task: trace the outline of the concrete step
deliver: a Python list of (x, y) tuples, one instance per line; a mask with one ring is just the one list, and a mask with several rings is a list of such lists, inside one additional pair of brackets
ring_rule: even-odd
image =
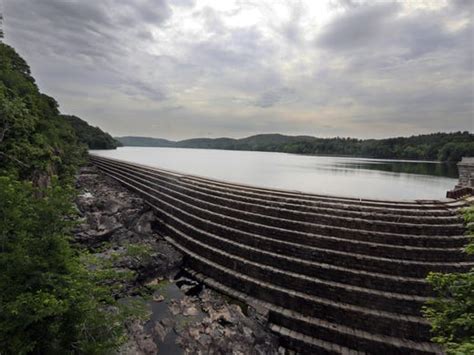
[(466, 205), (458, 201), (425, 201), (421, 200), (417, 201), (402, 202), (398, 201), (385, 201), (335, 197), (285, 191), (280, 191), (272, 189), (257, 188), (240, 184), (227, 183), (170, 171), (118, 160), (109, 158), (105, 158), (91, 155), (90, 160), (96, 162), (101, 161), (123, 166), (129, 166), (153, 173), (161, 173), (170, 175), (187, 182), (198, 184), (203, 184), (214, 189), (230, 189), (241, 194), (247, 193), (256, 196), (260, 196), (269, 199), (273, 198), (289, 202), (306, 203), (310, 205), (321, 202), (336, 204), (350, 208), (353, 207), (357, 209), (374, 207), (377, 211), (386, 211), (391, 209), (403, 211), (404, 210), (414, 210), (409, 213), (419, 213), (434, 215), (439, 213), (442, 215), (455, 215), (457, 210)]
[(450, 261), (469, 260), (460, 248), (433, 248), (390, 245), (318, 235), (300, 232), (296, 232), (277, 234), (273, 231), (277, 228), (272, 227), (263, 235), (247, 232), (247, 230), (254, 230), (256, 225), (252, 223), (244, 230), (226, 226), (231, 225), (235, 227), (235, 223), (244, 224), (242, 220), (236, 220), (225, 215), (213, 213), (179, 200), (174, 200), (170, 195), (160, 194), (161, 203), (169, 202), (171, 205), (162, 206), (166, 209), (174, 209), (176, 213), (180, 213), (182, 217), (190, 221), (196, 226), (210, 232), (226, 236), (227, 239), (238, 240), (245, 244), (309, 260), (314, 260), (318, 258), (318, 251), (326, 249), (377, 257), (381, 256), (392, 259), (435, 262), (440, 261), (446, 262)]
[(282, 218), (286, 212), (304, 212), (303, 216), (308, 215), (336, 215), (340, 217), (371, 220), (375, 220), (402, 223), (429, 224), (462, 224), (464, 219), (459, 215), (434, 216), (423, 211), (424, 215), (412, 215), (413, 211), (408, 211), (409, 215), (404, 215), (396, 214), (397, 210), (390, 211), (390, 214), (386, 210), (371, 212), (364, 212), (350, 209), (350, 206), (343, 206), (343, 208), (331, 208), (325, 207), (309, 206), (299, 203), (290, 203), (246, 196), (242, 194), (229, 189), (223, 189), (210, 188), (206, 185), (189, 183), (185, 180), (172, 175), (138, 169), (127, 165), (121, 165), (119, 169), (127, 171), (132, 171), (139, 176), (155, 183), (168, 183), (177, 188), (184, 188), (187, 192), (192, 193), (194, 197), (205, 196), (209, 202), (218, 203), (223, 200), (228, 200), (240, 202), (266, 210), (271, 209), (275, 210)]
[[(276, 233), (276, 235), (287, 240), (300, 237), (301, 233), (312, 234), (326, 235), (340, 238), (353, 239), (382, 244), (410, 245), (423, 247), (428, 246), (434, 247), (445, 244), (453, 244), (457, 246), (460, 244), (465, 244), (468, 240), (466, 236), (414, 236), (396, 233), (377, 232), (347, 228), (336, 227), (332, 225), (324, 225), (290, 220), (264, 216), (259, 214), (244, 212), (231, 208), (213, 204), (190, 197), (186, 194), (181, 193), (162, 185), (153, 184), (142, 178), (138, 178), (132, 174), (107, 167), (100, 167), (114, 174), (118, 174), (124, 178), (135, 180), (158, 192), (162, 191), (178, 199), (191, 202), (194, 206), (198, 206), (210, 211), (215, 211), (220, 214), (231, 215), (243, 224), (240, 228), (244, 230), (249, 225), (244, 222), (250, 220), (252, 223), (252, 231), (255, 231), (255, 224), (262, 226), (261, 229), (267, 229), (258, 231), (261, 234)], [(465, 254), (460, 254), (459, 250), (452, 249), (450, 250), (462, 258)], [(269, 231), (265, 226), (266, 225), (277, 227)], [(435, 257), (436, 250), (433, 250), (429, 257)], [(445, 249), (443, 253), (449, 253), (449, 249)], [(309, 243), (313, 238), (308, 238)], [(293, 236), (299, 232), (300, 235)]]
[(208, 202), (212, 205), (217, 205), (223, 207), (228, 207), (242, 211), (288, 220), (331, 225), (335, 226), (348, 227), (385, 232), (391, 232), (411, 234), (438, 235), (436, 234), (449, 235), (463, 234), (464, 228), (459, 217), (450, 221), (450, 223), (446, 223), (446, 219), (440, 219), (443, 223), (438, 220), (433, 218), (427, 223), (421, 218), (416, 219), (412, 217), (412, 222), (408, 223), (407, 222), (387, 220), (384, 216), (377, 216), (383, 220), (374, 219), (374, 215), (366, 215), (365, 217), (354, 218), (338, 215), (340, 214), (326, 214), (315, 212), (307, 212), (282, 208), (278, 208), (269, 204), (256, 204), (218, 196), (212, 192), (206, 193), (183, 186), (169, 179), (153, 177), (125, 168), (121, 168), (116, 170), (141, 179), (154, 188), (165, 187), (175, 192), (181, 193), (201, 201)]
[[(237, 290), (229, 287), (201, 273), (195, 271), (189, 268), (185, 268), (191, 275), (209, 287), (245, 303), (258, 309), (268, 309), (268, 321), (273, 325), (284, 327), (290, 331), (293, 329), (294, 333), (290, 332), (289, 337), (295, 333), (306, 335), (306, 341), (309, 338), (322, 340), (331, 343), (344, 347), (354, 348), (365, 353), (378, 354), (384, 353), (395, 354), (438, 354), (442, 353), (441, 349), (434, 344), (427, 342), (415, 342), (402, 338), (396, 338), (378, 334), (374, 334), (322, 320), (317, 318), (304, 316), (300, 313), (259, 300)], [(307, 348), (304, 343), (300, 350), (305, 351)], [(289, 348), (295, 348), (290, 345)]]
[[(260, 280), (272, 280), (273, 284), (315, 296), (345, 303), (402, 314), (420, 316), (420, 310), (427, 298), (418, 296), (385, 292), (348, 285), (340, 282), (324, 280), (320, 278), (306, 276), (301, 274), (286, 271), (279, 267), (270, 266), (260, 263), (249, 257), (252, 251), (237, 244), (232, 245), (225, 249), (221, 249), (213, 245), (220, 243), (211, 242), (207, 239), (195, 236), (191, 238), (187, 232), (166, 222), (161, 228), (183, 246), (208, 259), (232, 269), (237, 272), (243, 272), (247, 275)], [(194, 233), (200, 233), (196, 229)], [(218, 237), (213, 237), (218, 241)]]
[(198, 272), (205, 273), (211, 278), (232, 288), (237, 289), (250, 296), (268, 303), (307, 315), (309, 317), (317, 317), (321, 319), (376, 334), (387, 335), (393, 337), (409, 339), (415, 341), (427, 341), (430, 336), (429, 325), (423, 318), (392, 313), (355, 306), (344, 303), (332, 301), (309, 295), (253, 278), (211, 261), (204, 257), (184, 247), (172, 237), (166, 237), (167, 240), (187, 256), (186, 262), (189, 267)]
[[(375, 257), (351, 253), (330, 250), (312, 247), (312, 258), (336, 265), (343, 266), (349, 266), (363, 270), (400, 275), (404, 275), (418, 277), (423, 277), (430, 271), (452, 272), (469, 268), (474, 263), (466, 262), (455, 263), (449, 262), (423, 262)], [(158, 191), (129, 178), (119, 173), (114, 173), (128, 181), (129, 186), (138, 185), (149, 192), (151, 191), (155, 203), (159, 203), (167, 202), (174, 208), (181, 208), (185, 206), (193, 208), (193, 215), (225, 224), (230, 217), (225, 217), (224, 221), (218, 220), (223, 216), (203, 209), (200, 209), (164, 194)], [(250, 225), (243, 223), (249, 230), (256, 229), (258, 225)], [(243, 220), (233, 218), (234, 225), (238, 224), (242, 224)], [(208, 216), (212, 213), (212, 217)]]
[(365, 352), (361, 352), (332, 343), (308, 336), (286, 328), (271, 323), (270, 329), (279, 336), (280, 342), (282, 346), (296, 350), (300, 354), (306, 354), (310, 355), (317, 354), (348, 354), (354, 355), (365, 354)]
[[(250, 240), (254, 243), (248, 243), (242, 237), (235, 239), (230, 239), (230, 232), (215, 234), (200, 228), (198, 221), (205, 225), (216, 224), (188, 214), (181, 210), (174, 208), (166, 208), (170, 205), (161, 201), (160, 207), (150, 203), (157, 216), (166, 224), (177, 225), (186, 228), (189, 234), (197, 237), (201, 240), (205, 239), (214, 245), (225, 250), (233, 250), (235, 254), (245, 257), (253, 261), (261, 262), (268, 266), (277, 265), (284, 270), (312, 277), (318, 277), (329, 281), (336, 280), (345, 284), (394, 293), (403, 293), (424, 296), (431, 295), (431, 291), (424, 278), (416, 278), (390, 275), (351, 269), (303, 259), (291, 252), (291, 248), (280, 247), (270, 244), (268, 248), (262, 248), (262, 244), (257, 243), (264, 238), (256, 235)], [(304, 252), (312, 248), (302, 247), (296, 244), (291, 247), (297, 247)], [(179, 218), (184, 213), (189, 223), (184, 222)], [(229, 231), (230, 228), (222, 226), (224, 231)], [(292, 243), (284, 243), (288, 245)]]

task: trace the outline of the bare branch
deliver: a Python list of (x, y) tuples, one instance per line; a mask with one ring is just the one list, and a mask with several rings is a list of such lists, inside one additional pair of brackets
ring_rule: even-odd
[(27, 164), (14, 157), (11, 156), (3, 152), (0, 152), (0, 156), (2, 156), (6, 157), (6, 158), (11, 160), (24, 167), (29, 168), (30, 168), (30, 165)]

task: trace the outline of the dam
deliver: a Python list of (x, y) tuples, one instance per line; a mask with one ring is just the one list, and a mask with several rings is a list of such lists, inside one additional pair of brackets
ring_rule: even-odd
[(92, 155), (89, 160), (103, 173), (119, 182), (145, 199), (158, 217), (160, 234), (186, 256), (185, 268), (196, 278), (210, 287), (262, 310), (266, 315), (269, 326), (280, 338), (282, 345), (303, 353), (332, 354), (384, 353), (395, 354), (442, 354), (442, 349), (430, 342), (430, 324), (421, 316), (421, 308), (432, 293), (424, 278), (430, 272), (465, 272), (474, 266), (474, 260), (461, 251), (469, 240), (459, 210), (466, 206), (464, 201), (438, 200), (389, 201), (336, 197), (261, 188), (218, 181)]

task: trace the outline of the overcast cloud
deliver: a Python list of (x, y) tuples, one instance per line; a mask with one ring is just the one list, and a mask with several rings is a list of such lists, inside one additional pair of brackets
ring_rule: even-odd
[(466, 130), (474, 131), (474, 1), (460, 1), (345, 1), (157, 0), (3, 0), (5, 38), (29, 63), (42, 91), (59, 100), (62, 112), (79, 116), (115, 135), (139, 135), (178, 139), (201, 136), (216, 137), (220, 136), (241, 137), (257, 133), (273, 132), (322, 136), (382, 137), (443, 131)]

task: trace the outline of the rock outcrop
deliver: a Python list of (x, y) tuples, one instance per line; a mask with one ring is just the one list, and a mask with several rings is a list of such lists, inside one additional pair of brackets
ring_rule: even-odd
[[(129, 341), (119, 350), (120, 354), (276, 354), (278, 349), (278, 342), (275, 336), (269, 331), (265, 320), (252, 308), (234, 303), (229, 299), (205, 287), (180, 269), (183, 264), (183, 255), (179, 252), (161, 236), (155, 224), (155, 216), (143, 200), (130, 192), (113, 180), (103, 176), (94, 167), (84, 167), (77, 176), (77, 186), (79, 193), (76, 202), (80, 217), (80, 223), (75, 230), (75, 242), (85, 247), (96, 257), (110, 261), (116, 270), (132, 272), (133, 276), (122, 286), (122, 293), (118, 297), (135, 297), (142, 294), (144, 288), (152, 293), (146, 303), (150, 311), (147, 319), (140, 321), (132, 321), (127, 326)], [(244, 315), (242, 308), (247, 311)]]

